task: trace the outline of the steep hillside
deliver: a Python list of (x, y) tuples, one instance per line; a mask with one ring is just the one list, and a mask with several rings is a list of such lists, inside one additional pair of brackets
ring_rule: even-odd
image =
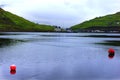
[(54, 27), (53, 26), (45, 25), (36, 24), (23, 18), (9, 12), (4, 10), (1, 8), (0, 9), (0, 31), (43, 31), (41, 32), (46, 31), (54, 31)]
[(83, 23), (78, 24), (71, 27), (71, 29), (75, 31), (75, 30), (79, 31), (80, 30), (88, 30), (86, 31), (91, 30), (98, 30), (99, 29), (104, 31), (105, 30), (115, 30), (116, 32), (116, 29), (120, 28), (120, 12), (117, 12), (117, 13), (109, 15), (108, 15), (101, 17), (97, 17), (91, 20), (83, 22)]

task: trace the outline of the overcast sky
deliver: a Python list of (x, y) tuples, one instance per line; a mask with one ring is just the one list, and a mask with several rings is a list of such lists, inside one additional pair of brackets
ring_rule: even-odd
[(101, 16), (108, 14), (112, 14), (120, 11), (120, 0), (0, 0), (0, 5), (5, 5), (1, 7), (5, 8), (4, 9), (18, 15), (23, 17), (31, 21), (32, 21), (43, 24), (56, 25), (63, 27), (69, 27), (71, 26), (93, 18)]

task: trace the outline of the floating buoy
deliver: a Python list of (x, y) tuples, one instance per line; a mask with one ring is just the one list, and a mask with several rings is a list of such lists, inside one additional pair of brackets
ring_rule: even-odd
[(115, 54), (115, 50), (111, 48), (108, 50), (109, 55), (108, 53), (108, 56), (111, 60), (113, 58)]
[(10, 74), (16, 74), (16, 64), (15, 66), (14, 64), (10, 66)]
[(108, 50), (109, 55), (110, 54), (114, 54), (115, 52), (115, 50), (111, 48)]
[(10, 70), (15, 71), (16, 71), (16, 64), (15, 66), (14, 64), (10, 66)]

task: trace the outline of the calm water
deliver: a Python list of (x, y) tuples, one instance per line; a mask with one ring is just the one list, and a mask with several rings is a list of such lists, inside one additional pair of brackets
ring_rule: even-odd
[[(0, 33), (0, 80), (120, 80), (120, 34), (112, 34), (98, 33), (100, 34), (94, 33), (21, 33), (17, 32), (17, 33), (12, 32), (10, 33)], [(14, 63), (17, 67), (17, 71), (15, 75), (11, 75), (9, 70), (9, 66)], [(109, 48), (114, 48), (115, 50), (115, 55), (112, 59), (108, 57), (108, 52), (107, 52)]]

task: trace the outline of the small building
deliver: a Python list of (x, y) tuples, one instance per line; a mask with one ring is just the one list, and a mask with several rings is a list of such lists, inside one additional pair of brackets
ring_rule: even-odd
[(54, 30), (57, 32), (61, 32), (63, 30), (59, 27), (56, 27)]

